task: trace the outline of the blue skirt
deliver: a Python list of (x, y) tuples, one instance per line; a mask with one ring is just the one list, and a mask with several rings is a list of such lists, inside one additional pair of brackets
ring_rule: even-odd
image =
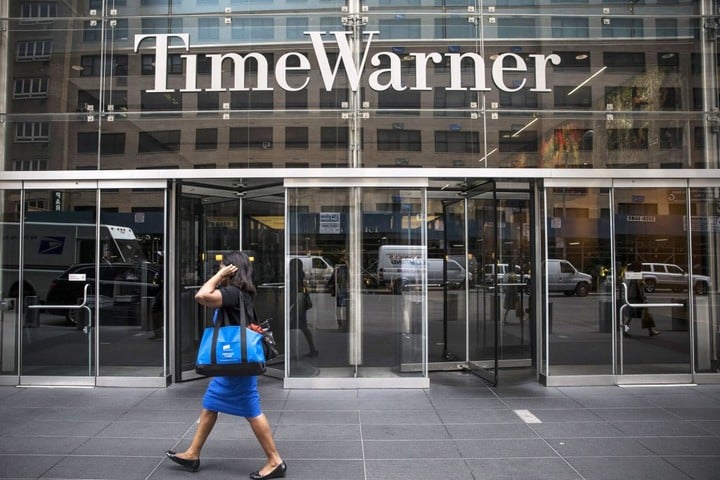
[(213, 377), (210, 382), (203, 399), (203, 407), (207, 410), (230, 414), (240, 416), (247, 418), (253, 418), (262, 414), (259, 395), (257, 388), (257, 376), (234, 376), (232, 377)]

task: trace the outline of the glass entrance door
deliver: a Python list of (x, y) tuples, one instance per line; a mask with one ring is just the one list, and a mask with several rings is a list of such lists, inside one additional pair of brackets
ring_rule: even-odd
[(471, 370), (496, 385), (498, 381), (498, 369), (503, 366), (528, 366), (532, 363), (535, 332), (530, 284), (533, 252), (530, 247), (532, 242), (530, 186), (523, 183), (509, 183), (487, 182), (469, 191), (467, 196), (468, 228), (467, 240), (468, 250), (468, 260), (473, 259), (477, 273), (470, 291), (468, 331), (469, 359), (468, 364)]
[(176, 275), (177, 280), (176, 301), (176, 369), (180, 381), (199, 377), (194, 371), (197, 349), (210, 312), (194, 300), (195, 294), (200, 287), (214, 272), (224, 252), (239, 250), (241, 234), (240, 223), (240, 200), (236, 191), (215, 186), (182, 184), (179, 188), (176, 247), (177, 254)]
[[(20, 310), (20, 384), (53, 384), (94, 385), (96, 372), (96, 317), (94, 313), (104, 300), (97, 293), (95, 279), (97, 248), (96, 201), (97, 191), (94, 184), (85, 189), (58, 184), (55, 188), (46, 184), (35, 189), (31, 186), (23, 191), (18, 203), (21, 216), (14, 222), (6, 224), (6, 229), (14, 229), (18, 244), (15, 248), (18, 254), (20, 278), (12, 295)], [(107, 241), (107, 252), (121, 254)]]
[(614, 189), (615, 231), (615, 271), (619, 273), (617, 280), (617, 296), (620, 306), (618, 313), (617, 354), (618, 373), (623, 376), (664, 374), (689, 374), (691, 370), (691, 332), (688, 315), (690, 302), (697, 296), (707, 296), (710, 289), (709, 277), (694, 272), (687, 245), (691, 245), (687, 217), (686, 187), (667, 184), (662, 186), (651, 185), (646, 187), (618, 188)]
[[(425, 214), (425, 180), (406, 179), (349, 181), (324, 184), (320, 179), (286, 181), (287, 192), (286, 309), (288, 313), (286, 332), (288, 359), (286, 363), (286, 385), (300, 388), (321, 385), (380, 387), (387, 385), (410, 385), (422, 387), (427, 385), (426, 348), (427, 343), (426, 322), (429, 278), (443, 273), (429, 253), (426, 236), (428, 218)], [(300, 299), (306, 291), (313, 306)]]

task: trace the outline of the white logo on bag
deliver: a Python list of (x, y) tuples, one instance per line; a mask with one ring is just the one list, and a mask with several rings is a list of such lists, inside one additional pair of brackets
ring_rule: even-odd
[(231, 345), (227, 344), (223, 345), (223, 350), (229, 350), (231, 349)]

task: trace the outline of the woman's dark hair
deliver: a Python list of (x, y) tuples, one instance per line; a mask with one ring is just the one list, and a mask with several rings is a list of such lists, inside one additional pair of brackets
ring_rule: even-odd
[(226, 254), (222, 262), (224, 265), (235, 265), (238, 269), (233, 277), (229, 278), (229, 283), (249, 293), (254, 297), (256, 294), (256, 289), (253, 283), (252, 277), (253, 271), (253, 266), (247, 254), (241, 251), (237, 251)]

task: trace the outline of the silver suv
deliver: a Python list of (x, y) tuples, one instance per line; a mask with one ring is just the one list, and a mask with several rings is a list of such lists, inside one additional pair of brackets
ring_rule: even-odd
[[(687, 290), (688, 284), (688, 274), (682, 268), (675, 264), (659, 263), (642, 263), (642, 274), (646, 292), (653, 292), (659, 288), (670, 289), (674, 291), (680, 291)], [(709, 277), (704, 275), (692, 274), (693, 291), (699, 295), (707, 295), (710, 289), (711, 282)]]

